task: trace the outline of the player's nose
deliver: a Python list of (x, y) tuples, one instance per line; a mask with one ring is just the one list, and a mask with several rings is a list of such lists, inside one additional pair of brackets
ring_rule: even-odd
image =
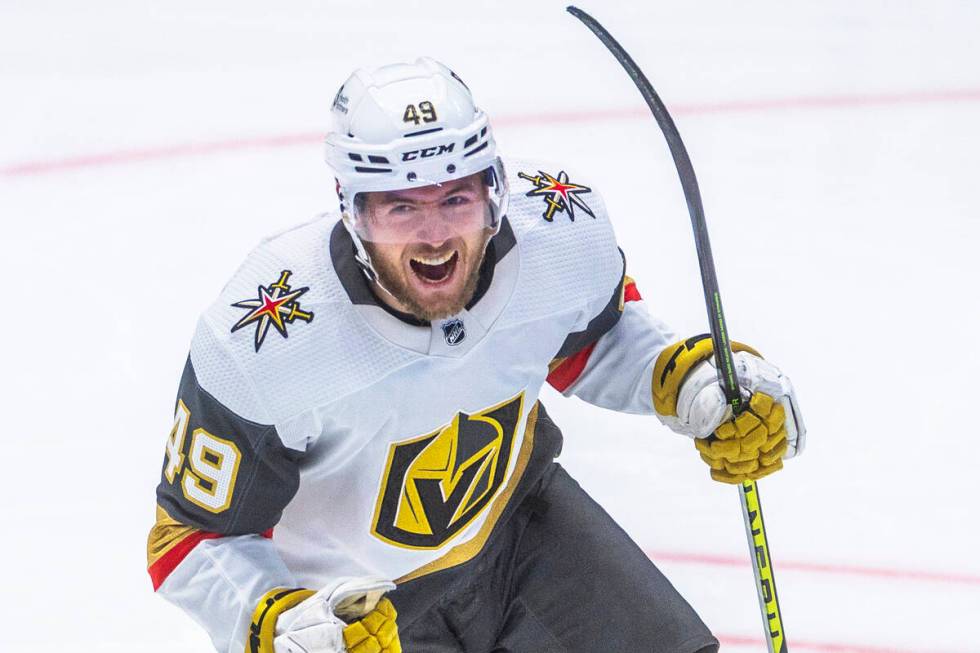
[(453, 234), (450, 221), (446, 220), (437, 210), (431, 210), (426, 213), (416, 234), (418, 240), (427, 244), (435, 246), (440, 245), (452, 237)]

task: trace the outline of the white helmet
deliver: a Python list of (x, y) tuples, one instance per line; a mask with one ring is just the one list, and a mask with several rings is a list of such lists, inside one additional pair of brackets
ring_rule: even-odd
[(411, 64), (392, 64), (371, 70), (359, 69), (339, 88), (332, 106), (333, 128), (326, 138), (326, 160), (335, 173), (343, 220), (355, 243), (359, 261), (373, 278), (377, 277), (362, 241), (366, 231), (360, 215), (357, 193), (396, 190), (433, 185), (483, 172), (489, 198), (487, 225), (495, 234), (506, 211), (508, 188), (487, 115), (475, 106), (470, 90), (449, 67), (423, 56)]

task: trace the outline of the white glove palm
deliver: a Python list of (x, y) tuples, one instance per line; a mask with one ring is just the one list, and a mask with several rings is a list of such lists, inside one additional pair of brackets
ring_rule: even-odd
[[(395, 585), (389, 581), (375, 578), (342, 578), (325, 587), (294, 607), (283, 612), (276, 621), (274, 648), (275, 653), (348, 653), (348, 646), (343, 632), (349, 627), (347, 622), (364, 618), (374, 611), (385, 593), (394, 589)], [(397, 633), (394, 638), (397, 642)]]
[[(674, 431), (695, 438), (704, 438), (709, 436), (722, 424), (732, 419), (732, 412), (719, 382), (714, 359), (710, 358), (695, 365), (684, 379), (677, 397), (676, 416), (657, 415), (661, 421)], [(802, 452), (805, 441), (805, 432), (795, 392), (789, 379), (773, 364), (747, 351), (738, 351), (733, 354), (736, 374), (745, 399), (758, 392), (767, 394), (781, 404), (785, 411), (788, 449), (785, 458), (790, 458)]]

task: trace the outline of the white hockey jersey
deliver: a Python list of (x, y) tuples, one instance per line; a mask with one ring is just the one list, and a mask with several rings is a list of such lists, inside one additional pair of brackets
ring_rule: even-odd
[(375, 575), (402, 582), (472, 559), (559, 451), (562, 438), (537, 401), (544, 382), (599, 406), (634, 413), (652, 413), (651, 376), (656, 355), (674, 339), (664, 324), (650, 317), (629, 277), (600, 195), (573, 175), (551, 165), (507, 161), (511, 192), (508, 215), (488, 247), (476, 296), (461, 314), (429, 324), (396, 315), (376, 300), (353, 256), (353, 244), (337, 215), (327, 215), (263, 241), (249, 256), (198, 324), (184, 372), (158, 490), (157, 522), (150, 534), (147, 560), (155, 589), (206, 627), (218, 651), (244, 652), (249, 620), (259, 598), (273, 587), (319, 587), (336, 576)]

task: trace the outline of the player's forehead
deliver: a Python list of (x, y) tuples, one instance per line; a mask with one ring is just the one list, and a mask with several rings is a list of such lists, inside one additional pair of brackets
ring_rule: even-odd
[(395, 202), (431, 202), (461, 192), (478, 192), (481, 187), (481, 172), (465, 177), (436, 184), (413, 188), (388, 191), (379, 191), (366, 193), (368, 199), (371, 203), (380, 204)]

